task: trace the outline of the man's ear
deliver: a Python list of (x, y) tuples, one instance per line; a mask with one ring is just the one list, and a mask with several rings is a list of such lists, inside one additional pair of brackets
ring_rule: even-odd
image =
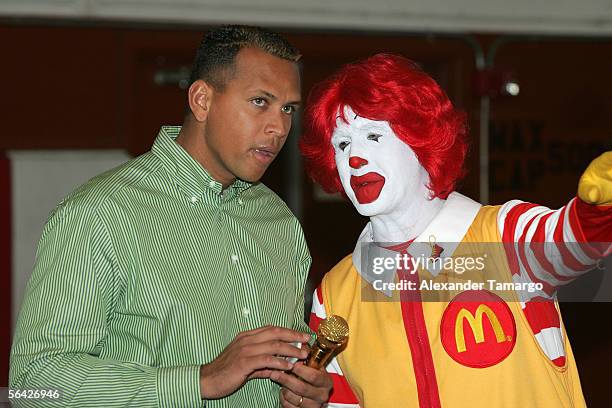
[(199, 122), (204, 122), (207, 118), (210, 107), (211, 100), (214, 90), (210, 85), (203, 80), (200, 79), (193, 82), (188, 91), (188, 100), (190, 109), (195, 119)]

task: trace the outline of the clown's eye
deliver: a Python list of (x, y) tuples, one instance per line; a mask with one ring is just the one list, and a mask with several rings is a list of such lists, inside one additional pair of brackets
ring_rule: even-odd
[(380, 137), (382, 137), (382, 135), (378, 134), (368, 134), (367, 139), (370, 140), (377, 142), (378, 142)]
[(343, 152), (345, 149), (349, 144), (349, 142), (347, 141), (343, 141), (339, 143), (338, 146)]

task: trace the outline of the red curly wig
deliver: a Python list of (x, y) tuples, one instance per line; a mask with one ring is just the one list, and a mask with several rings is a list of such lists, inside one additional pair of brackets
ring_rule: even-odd
[(349, 105), (358, 116), (377, 121), (387, 121), (396, 135), (414, 151), (420, 163), (429, 174), (432, 197), (446, 198), (454, 189), (456, 182), (465, 174), (464, 165), (467, 148), (467, 131), (465, 114), (454, 109), (449, 99), (436, 82), (413, 62), (401, 56), (386, 54), (377, 54), (365, 60), (346, 65), (333, 75), (313, 88), (309, 96), (304, 119), (304, 133), (300, 141), (300, 149), (305, 159), (306, 169), (311, 178), (322, 186), (324, 190), (331, 193), (344, 191), (336, 168), (333, 148), (330, 139), (335, 128), (338, 115), (346, 122), (343, 107)]

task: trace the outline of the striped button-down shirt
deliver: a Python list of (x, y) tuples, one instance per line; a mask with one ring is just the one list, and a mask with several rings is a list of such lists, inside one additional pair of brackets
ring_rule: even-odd
[(199, 365), (212, 361), (238, 333), (268, 324), (309, 331), (303, 321), (303, 288), (311, 260), (299, 223), (282, 201), (267, 187), (238, 180), (225, 190), (184, 150), (174, 141), (181, 128), (163, 127), (151, 151), (90, 181), (68, 196), (54, 211), (44, 229), (38, 249), (35, 269), (29, 283), (17, 325), (11, 357), (10, 385), (14, 389), (59, 389), (60, 399), (14, 400), (22, 406), (101, 407), (137, 406), (147, 407), (278, 407), (279, 387), (268, 379), (253, 380), (227, 398), (202, 402), (199, 389)]

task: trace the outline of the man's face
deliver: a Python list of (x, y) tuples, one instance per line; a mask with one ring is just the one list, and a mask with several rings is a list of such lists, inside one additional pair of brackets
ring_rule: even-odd
[(235, 73), (227, 82), (223, 91), (213, 90), (205, 126), (205, 142), (209, 150), (212, 162), (207, 164), (207, 170), (219, 181), (227, 185), (237, 178), (251, 182), (258, 181), (284, 145), (292, 122), (292, 114), (300, 104), (300, 78), (297, 64), (271, 55), (261, 50), (253, 48), (243, 48), (237, 55), (235, 61)]
[(347, 105), (343, 110), (348, 123), (344, 122), (339, 116), (336, 120), (336, 127), (331, 138), (331, 142), (335, 151), (335, 160), (342, 185), (347, 195), (359, 213), (365, 216), (374, 216), (393, 213), (406, 207), (411, 201), (428, 198), (429, 190), (426, 186), (429, 180), (427, 172), (421, 165), (412, 149), (397, 137), (387, 121), (374, 121), (357, 116)]

